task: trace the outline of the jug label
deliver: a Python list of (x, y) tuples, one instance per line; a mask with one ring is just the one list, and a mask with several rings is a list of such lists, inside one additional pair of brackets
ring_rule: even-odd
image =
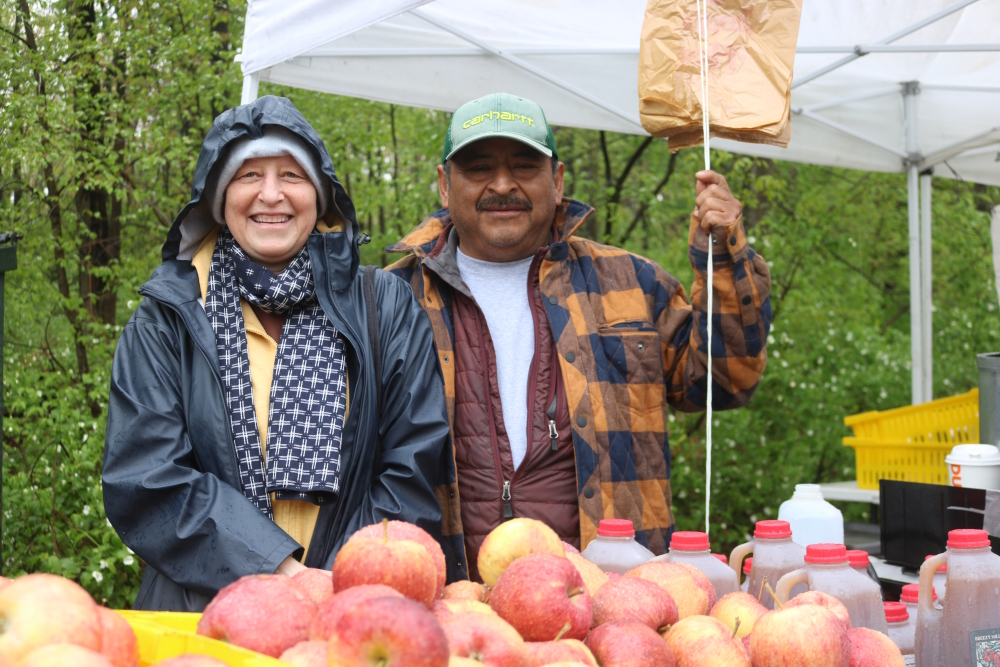
[(991, 629), (986, 629), (970, 631), (972, 646), (973, 663), (972, 667), (995, 667), (1000, 664), (1000, 628), (993, 628)]
[(915, 667), (916, 662), (915, 661), (915, 654), (903, 655), (903, 660), (905, 667)]

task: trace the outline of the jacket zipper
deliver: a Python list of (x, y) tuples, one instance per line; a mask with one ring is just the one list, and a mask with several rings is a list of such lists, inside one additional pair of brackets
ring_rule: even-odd
[[(547, 247), (538, 249), (529, 270), (527, 284), (528, 302), (533, 321), (534, 335), (534, 348), (532, 360), (529, 369), (529, 380), (527, 397), (528, 417), (526, 427), (527, 432), (525, 456), (522, 461), (522, 466), (518, 466), (510, 482), (505, 482), (504, 490), (505, 498), (505, 515), (510, 511), (510, 518), (514, 518), (511, 503), (513, 483), (518, 479), (519, 473), (525, 461), (529, 459), (532, 449), (532, 411), (534, 395), (536, 388), (536, 373), (539, 350), (538, 314), (535, 306), (533, 288), (533, 282), (537, 274), (540, 261), (547, 251)], [(550, 427), (551, 434), (554, 423)]]
[[(493, 412), (492, 400), (487, 397), (486, 404), (490, 422), (490, 431), (492, 451), (494, 456), (496, 472), (498, 483), (502, 489), (502, 522), (514, 517), (510, 501), (510, 481), (504, 479), (496, 433), (495, 418)], [(472, 301), (475, 305), (477, 317), (477, 327), (480, 343), (480, 348), (485, 354), (486, 348), (485, 338), (483, 331), (485, 317), (472, 297)], [(491, 390), (487, 360), (484, 356), (482, 366), (482, 372), (485, 388), (488, 395)]]
[(546, 412), (548, 419), (548, 424), (550, 443), (550, 448), (552, 452), (558, 451), (558, 433), (555, 421), (557, 410), (557, 397), (554, 397), (552, 402)]

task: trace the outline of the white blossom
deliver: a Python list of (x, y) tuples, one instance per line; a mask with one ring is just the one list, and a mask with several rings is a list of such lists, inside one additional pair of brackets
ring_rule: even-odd
[(127, 566), (131, 566), (134, 562), (134, 560), (133, 556), (129, 555), (128, 555), (122, 559), (123, 564)]
[(90, 514), (91, 509), (89, 505), (84, 505), (82, 512), (85, 516)]
[(101, 561), (100, 559), (99, 565), (100, 569), (107, 569), (108, 565), (106, 561), (102, 559)]
[(92, 576), (97, 583), (101, 583), (103, 580), (103, 575), (101, 572), (97, 571), (92, 571)]

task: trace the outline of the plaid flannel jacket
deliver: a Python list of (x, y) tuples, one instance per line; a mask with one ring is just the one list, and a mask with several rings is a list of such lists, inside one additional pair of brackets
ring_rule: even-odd
[[(548, 320), (556, 343), (570, 411), (577, 467), (582, 547), (595, 537), (600, 518), (630, 518), (636, 528), (636, 539), (658, 554), (667, 550), (674, 523), (671, 507), (670, 452), (667, 434), (668, 404), (688, 413), (705, 408), (706, 341), (705, 291), (708, 238), (692, 218), (689, 235), (689, 257), (696, 275), (689, 302), (683, 286), (654, 262), (634, 254), (572, 235), (595, 209), (567, 198), (555, 215), (552, 243), (540, 267), (540, 284)], [(771, 319), (769, 270), (765, 261), (748, 246), (740, 219), (731, 226), (714, 230), (713, 375), (714, 409), (721, 410), (744, 406), (752, 396), (766, 364), (766, 342)], [(387, 251), (409, 253), (386, 269), (406, 280), (429, 316), (443, 373), (449, 418), (454, 429), (455, 381), (453, 326), (446, 286), (422, 261), (444, 243), (444, 232), (451, 227), (448, 210), (439, 210)], [(449, 468), (441, 471), (436, 493), (443, 509), (443, 533), (459, 569), (464, 570), (462, 528), (453, 455)]]

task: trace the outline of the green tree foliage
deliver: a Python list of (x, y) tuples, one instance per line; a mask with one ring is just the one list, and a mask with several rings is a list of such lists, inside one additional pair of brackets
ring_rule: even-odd
[[(3, 573), (50, 571), (73, 577), (111, 606), (128, 606), (138, 585), (142, 564), (123, 544), (104, 517), (100, 478), (109, 375), (117, 336), (138, 303), (137, 289), (156, 266), (166, 228), (188, 198), (198, 149), (214, 115), (239, 102), (240, 72), (234, 63), (245, 5), (224, 0), (179, 0), (173, 3), (65, 0), (56, 3), (0, 0), (0, 229), (22, 232), (18, 270), (8, 275), (4, 360)], [(744, 221), (750, 241), (771, 266), (774, 318), (765, 377), (748, 409), (716, 414), (711, 535), (716, 551), (744, 541), (755, 519), (773, 517), (795, 483), (853, 479), (853, 452), (840, 445), (845, 415), (909, 403), (908, 256), (905, 177), (793, 164), (713, 152), (713, 162), (745, 205)], [(449, 116), (443, 113), (264, 85), (260, 93), (290, 96), (323, 137), (372, 243), (362, 248), (364, 262), (384, 265), (395, 258), (382, 251), (438, 207), (436, 169)], [(566, 168), (567, 194), (597, 208), (581, 234), (651, 257), (690, 287), (687, 236), (701, 149), (671, 155), (660, 140), (560, 127), (555, 139)], [(934, 181), (935, 396), (953, 395), (976, 385), (974, 353), (1000, 349), (1000, 332), (989, 236), (989, 211), (1000, 202), (1000, 190), (939, 178)], [(704, 416), (674, 413), (669, 424), (674, 461), (672, 481), (678, 527), (699, 530), (704, 524)], [(853, 507), (849, 516), (862, 518), (865, 508)]]

